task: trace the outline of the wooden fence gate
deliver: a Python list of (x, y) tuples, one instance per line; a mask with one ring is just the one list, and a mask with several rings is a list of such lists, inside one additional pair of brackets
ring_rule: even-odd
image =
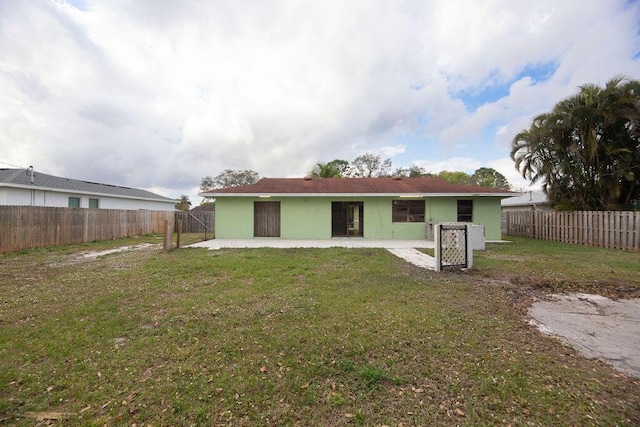
[(210, 233), (213, 237), (215, 213), (214, 211), (202, 211), (198, 212), (186, 211), (177, 211), (175, 214), (175, 223), (177, 228), (178, 221), (182, 220), (182, 232), (187, 233)]

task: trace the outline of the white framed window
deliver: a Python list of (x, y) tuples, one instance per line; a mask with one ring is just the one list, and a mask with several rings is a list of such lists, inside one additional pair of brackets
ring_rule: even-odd
[(78, 197), (69, 197), (68, 200), (68, 207), (71, 208), (79, 208), (80, 206), (80, 198)]

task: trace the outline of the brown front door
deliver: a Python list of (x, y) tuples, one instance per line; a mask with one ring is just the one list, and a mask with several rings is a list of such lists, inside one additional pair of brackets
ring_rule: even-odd
[(256, 202), (254, 204), (254, 237), (280, 237), (280, 202)]

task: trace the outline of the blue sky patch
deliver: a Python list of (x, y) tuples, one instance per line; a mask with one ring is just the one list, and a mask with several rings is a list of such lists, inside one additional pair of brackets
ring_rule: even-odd
[(89, 0), (68, 0), (66, 1), (77, 9), (82, 11), (86, 11), (87, 9), (87, 1)]
[[(501, 84), (490, 84), (484, 87), (480, 91), (475, 88), (470, 90), (452, 94), (452, 96), (461, 100), (465, 105), (469, 111), (474, 111), (484, 104), (495, 102), (509, 95), (510, 88), (513, 83), (527, 76), (532, 78), (534, 84), (548, 80), (555, 72), (559, 66), (557, 60), (545, 63), (533, 64), (528, 65), (511, 79)], [(488, 83), (495, 79), (488, 78)]]

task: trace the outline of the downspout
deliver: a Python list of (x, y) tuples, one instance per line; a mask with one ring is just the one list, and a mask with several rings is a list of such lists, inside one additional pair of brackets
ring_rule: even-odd
[[(33, 166), (29, 166), (29, 167), (26, 172), (30, 177), (30, 184), (33, 185), (34, 183), (34, 171)], [(31, 206), (35, 206), (36, 202), (36, 190), (32, 188), (31, 193)]]

